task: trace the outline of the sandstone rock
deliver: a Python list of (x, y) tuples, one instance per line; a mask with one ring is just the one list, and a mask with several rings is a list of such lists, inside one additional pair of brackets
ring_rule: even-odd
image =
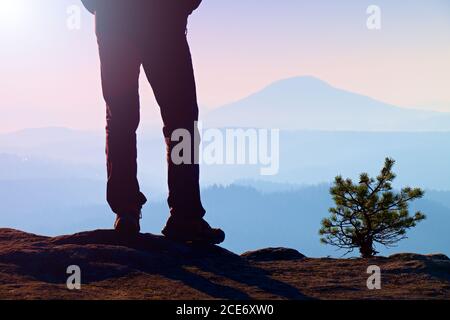
[[(189, 245), (172, 242), (161, 236), (149, 234), (142, 234), (132, 240), (119, 237), (113, 230), (98, 230), (53, 238), (36, 235), (10, 229), (0, 229), (0, 299), (147, 299), (155, 300), (180, 299), (184, 300), (201, 299), (261, 299), (265, 300), (280, 299), (450, 299), (450, 262), (444, 255), (431, 255), (401, 254), (386, 258), (379, 258), (369, 262), (365, 259), (341, 259), (305, 258), (297, 250), (282, 248), (271, 248), (254, 251), (240, 256), (218, 246)], [(368, 263), (376, 263), (382, 270), (383, 290), (369, 291), (366, 285)], [(78, 266), (81, 271), (81, 290), (70, 290), (66, 283), (69, 276), (67, 272), (69, 266)]]
[(297, 260), (305, 258), (305, 256), (296, 250), (288, 248), (268, 248), (254, 251), (250, 251), (243, 254), (241, 256), (247, 259), (255, 261), (274, 261), (293, 260)]

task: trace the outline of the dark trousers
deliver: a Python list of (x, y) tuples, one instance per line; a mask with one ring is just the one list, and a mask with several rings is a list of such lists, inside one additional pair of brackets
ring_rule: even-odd
[[(191, 133), (192, 139), (197, 129), (193, 123), (198, 120), (198, 110), (195, 81), (190, 51), (186, 37), (187, 11), (156, 5), (152, 8), (99, 8), (96, 13), (96, 30), (100, 54), (103, 95), (107, 105), (106, 146), (108, 179), (107, 186), (107, 200), (113, 211), (118, 214), (133, 210), (139, 210), (146, 202), (145, 196), (141, 193), (137, 177), (137, 167), (136, 132), (140, 119), (140, 107), (138, 87), (138, 81), (141, 65), (144, 70), (159, 105), (164, 125), (163, 131), (167, 145), (168, 177), (169, 196), (168, 201), (172, 218), (201, 218), (205, 213), (200, 200), (199, 175), (199, 164), (174, 164), (170, 155), (175, 143), (169, 141), (175, 129), (186, 129)], [(192, 159), (197, 158), (193, 152)]]

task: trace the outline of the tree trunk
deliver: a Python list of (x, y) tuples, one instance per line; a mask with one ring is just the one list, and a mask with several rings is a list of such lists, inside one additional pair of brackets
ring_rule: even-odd
[(371, 239), (362, 243), (360, 247), (360, 251), (362, 258), (372, 258), (375, 254), (375, 252), (373, 248), (373, 243), (372, 239)]

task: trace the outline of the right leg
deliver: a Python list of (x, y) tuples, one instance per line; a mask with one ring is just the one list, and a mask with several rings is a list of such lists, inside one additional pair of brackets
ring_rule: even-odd
[[(153, 40), (147, 49), (143, 66), (152, 87), (161, 110), (164, 126), (163, 130), (167, 147), (168, 184), (169, 190), (168, 203), (172, 219), (183, 220), (200, 220), (206, 214), (201, 202), (199, 179), (199, 165), (196, 163), (198, 148), (195, 144), (194, 137), (197, 133), (196, 122), (198, 118), (198, 108), (196, 98), (196, 90), (191, 58), (183, 28), (180, 33), (167, 34), (167, 38), (154, 36)], [(172, 152), (178, 142), (172, 141), (172, 134), (178, 129), (183, 129), (190, 134), (190, 155), (188, 163), (178, 163), (172, 159)]]
[(139, 211), (146, 202), (146, 198), (140, 191), (137, 175), (136, 131), (139, 123), (139, 104), (138, 81), (141, 62), (139, 50), (130, 36), (122, 30), (117, 30), (110, 18), (103, 20), (101, 14), (97, 19), (97, 33), (101, 65), (101, 73), (103, 94), (107, 105), (106, 130), (106, 147), (108, 180), (107, 185), (107, 199), (112, 211), (119, 215)]
[[(206, 212), (201, 203), (199, 179), (199, 166), (197, 162), (199, 149), (194, 137), (198, 132), (196, 125), (198, 118), (198, 109), (194, 74), (190, 52), (185, 33), (187, 18), (187, 13), (183, 11), (179, 14), (170, 12), (163, 21), (156, 20), (157, 25), (146, 39), (144, 47), (144, 69), (151, 84), (160, 108), (164, 124), (164, 134), (167, 145), (168, 179), (169, 192), (168, 203), (170, 210), (170, 217), (162, 233), (169, 238), (181, 241), (197, 241), (212, 244), (221, 243), (226, 236), (222, 230), (212, 228), (203, 218)], [(188, 158), (186, 163), (180, 163), (171, 156), (178, 142), (171, 140), (173, 133), (178, 129), (182, 129), (190, 135), (190, 150), (183, 150), (182, 153)]]

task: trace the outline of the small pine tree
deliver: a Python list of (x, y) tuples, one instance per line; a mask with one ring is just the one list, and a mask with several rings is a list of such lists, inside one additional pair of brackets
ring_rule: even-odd
[(417, 211), (414, 216), (409, 216), (408, 203), (413, 200), (423, 198), (424, 192), (418, 188), (405, 187), (397, 194), (392, 189), (392, 182), (396, 176), (392, 171), (395, 161), (387, 157), (384, 166), (379, 175), (374, 179), (369, 177), (367, 173), (360, 174), (360, 184), (354, 184), (351, 179), (344, 179), (340, 176), (336, 177), (330, 192), (333, 197), (336, 207), (329, 209), (331, 217), (323, 219), (319, 233), (322, 237), (321, 242), (343, 249), (347, 249), (348, 253), (358, 248), (363, 258), (373, 257), (376, 253), (374, 244), (378, 243), (390, 248), (406, 237), (406, 230), (416, 226), (417, 222), (425, 219), (425, 215)]

